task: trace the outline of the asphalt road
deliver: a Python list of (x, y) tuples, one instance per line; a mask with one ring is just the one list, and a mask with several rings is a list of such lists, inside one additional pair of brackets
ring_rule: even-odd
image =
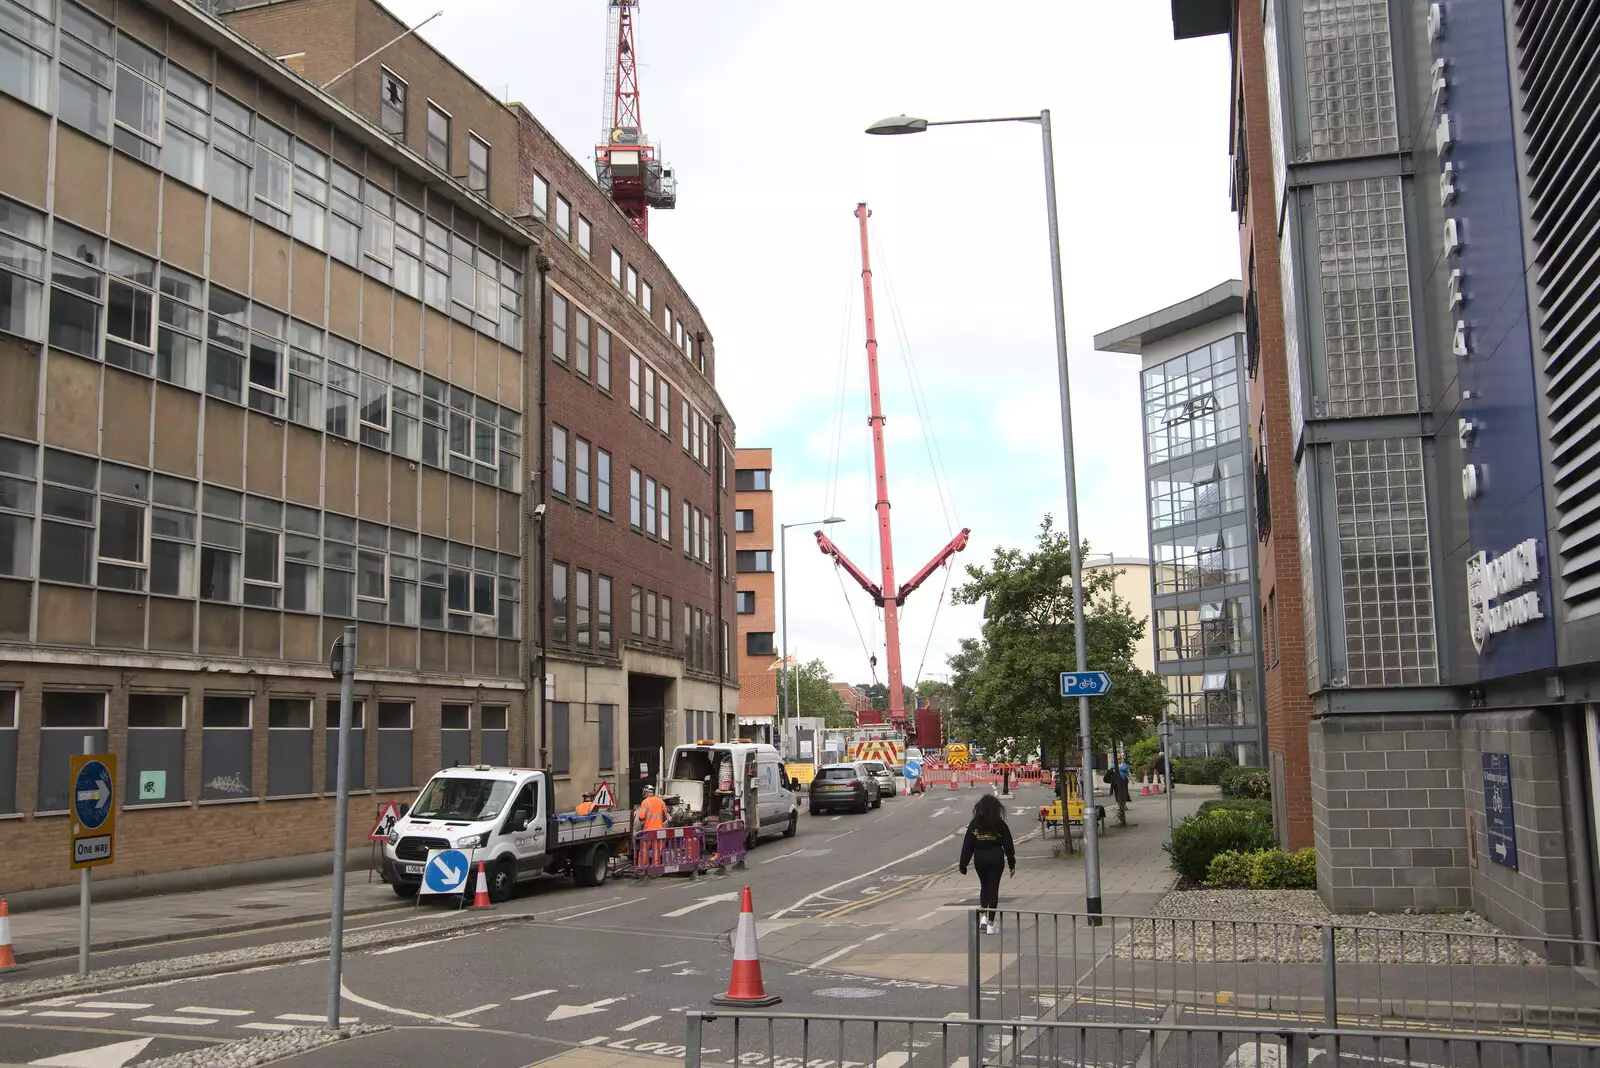
[[(346, 955), (342, 1009), (345, 1020), (390, 1024), (402, 1031), (349, 1042), (286, 1062), (297, 1066), (462, 1063), (519, 1067), (569, 1049), (593, 1046), (673, 1060), (683, 1058), (684, 1012), (711, 1008), (709, 998), (727, 987), (741, 889), (748, 884), (764, 923), (847, 916), (853, 921), (955, 863), (973, 794), (957, 802), (930, 794), (890, 800), (869, 814), (803, 816), (796, 839), (768, 838), (749, 856), (747, 870), (720, 877), (610, 880), (600, 888), (582, 889), (561, 878), (535, 884), (499, 908), (505, 914), (532, 913), (537, 920), (442, 940), (422, 934), (411, 944)], [(119, 1061), (107, 1051), (104, 1065), (137, 1064), (184, 1048), (318, 1022), (325, 1011), (328, 975), (326, 959), (141, 987), (12, 1009), (0, 1019), (0, 1064), (25, 1064), (120, 1043), (151, 1042)], [(964, 975), (943, 984), (853, 973), (850, 962), (872, 952), (869, 935), (854, 948), (811, 961), (762, 960), (767, 990), (783, 997), (782, 1011), (940, 1016), (962, 1011)], [(96, 957), (103, 964), (171, 957), (312, 936), (320, 925), (287, 928), (142, 948)], [(370, 917), (352, 926), (413, 923), (408, 914)], [(1033, 827), (1018, 815), (1013, 829), (1021, 836)]]

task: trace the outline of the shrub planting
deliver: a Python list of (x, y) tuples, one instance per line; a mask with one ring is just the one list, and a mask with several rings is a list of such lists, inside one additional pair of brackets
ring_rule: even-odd
[(1187, 817), (1173, 832), (1172, 841), (1165, 846), (1170, 855), (1173, 868), (1183, 877), (1197, 884), (1206, 878), (1212, 859), (1224, 851), (1253, 852), (1273, 847), (1274, 841), (1271, 817), (1238, 810), (1220, 809)]

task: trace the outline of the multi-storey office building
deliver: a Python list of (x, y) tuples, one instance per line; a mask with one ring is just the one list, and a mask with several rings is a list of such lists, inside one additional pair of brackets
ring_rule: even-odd
[(526, 375), (534, 234), (190, 4), (134, 0), (6, 4), (0, 84), (0, 242), (0, 662), (0, 806), (8, 820), (0, 876), (15, 890), (67, 882), (67, 755), (90, 742), (123, 758), (115, 877), (328, 851), (339, 694), (325, 667), (329, 643), (347, 623), (359, 623), (353, 773), (357, 839), (372, 795), (406, 794), (443, 763), (520, 758), (523, 748)]
[(1266, 125), (1267, 171), (1252, 185), (1255, 249), (1278, 261), (1282, 290), (1284, 384), (1274, 454), (1293, 462), (1314, 823), (1322, 893), (1340, 908), (1473, 907), (1510, 929), (1594, 938), (1600, 726), (1593, 702), (1600, 658), (1594, 463), (1600, 396), (1593, 374), (1597, 330), (1588, 310), (1596, 191), (1580, 159), (1591, 143), (1581, 130), (1592, 108), (1565, 105), (1588, 71), (1596, 34), (1588, 5), (1554, 0), (1398, 5), (1366, 0), (1272, 0), (1229, 27), (1226, 9), (1175, 2), (1178, 34), (1231, 32), (1261, 71), (1259, 120)]
[(583, 167), (520, 104), (505, 105), (415, 35), (394, 41), (407, 27), (374, 0), (220, 0), (229, 24), (323, 84), (380, 48), (382, 53), (333, 84), (332, 92), (533, 230), (548, 267), (533, 305), (543, 309), (544, 328), (530, 373), (532, 435), (545, 441), (543, 464), (529, 481), (529, 493), (546, 511), (529, 548), (544, 606), (543, 642), (529, 651), (534, 673), (546, 680), (533, 694), (532, 717), (546, 725), (536, 758), (555, 767), (567, 802), (597, 778), (626, 777), (634, 799), (656, 773), (662, 752), (684, 739), (730, 737), (738, 703), (730, 644), (734, 594), (729, 544), (732, 525), (732, 423), (715, 391), (716, 350), (696, 306), (653, 248), (632, 228)]
[(1193, 298), (1095, 336), (1096, 349), (1140, 355), (1150, 550), (1150, 607), (1156, 671), (1166, 682), (1171, 701), (1169, 712), (1174, 756), (1227, 755), (1244, 764), (1260, 763), (1263, 741), (1254, 600), (1254, 529), (1248, 480), (1249, 441), (1243, 425), (1249, 405), (1244, 377), (1243, 303), (1241, 283), (1232, 280)]
[(735, 534), (737, 642), (740, 690), (739, 725), (744, 736), (773, 740), (778, 706), (777, 688), (781, 677), (777, 630), (777, 593), (774, 571), (776, 535), (771, 480), (772, 458), (770, 449), (741, 448), (736, 451), (735, 484)]

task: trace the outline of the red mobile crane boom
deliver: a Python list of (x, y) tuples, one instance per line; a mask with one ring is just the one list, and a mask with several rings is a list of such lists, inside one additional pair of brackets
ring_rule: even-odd
[(896, 589), (894, 578), (893, 552), (883, 430), (885, 419), (882, 411), (867, 221), (870, 215), (866, 203), (859, 203), (854, 213), (859, 221), (871, 414), (869, 418), (873, 438), (878, 525), (882, 573), (882, 583), (875, 583), (820, 530), (814, 533), (821, 551), (832, 558), (883, 608), (888, 678), (888, 706), (890, 725), (904, 729), (907, 717), (903, 699), (898, 610), (908, 596), (924, 583), (929, 576), (967, 546), (970, 530), (965, 527), (910, 580)]
[(648, 237), (648, 207), (671, 209), (676, 204), (676, 181), (672, 170), (656, 159), (656, 149), (643, 134), (634, 29), (634, 13), (640, 0), (609, 0), (607, 42), (606, 83), (601, 143), (595, 147), (595, 168), (598, 182), (642, 236)]

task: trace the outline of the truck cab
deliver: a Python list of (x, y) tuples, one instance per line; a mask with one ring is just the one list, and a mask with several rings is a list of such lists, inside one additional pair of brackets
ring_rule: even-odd
[(481, 860), (486, 866), (490, 898), (496, 901), (508, 900), (517, 884), (545, 874), (570, 874), (577, 885), (599, 886), (607, 877), (611, 855), (626, 851), (632, 825), (631, 814), (607, 811), (586, 816), (556, 811), (552, 779), (539, 769), (480, 766), (447, 768), (435, 774), (390, 832), (384, 847), (383, 877), (401, 897), (417, 894), (431, 851), (455, 848), (464, 852), (474, 870)]
[(763, 743), (698, 741), (675, 748), (668, 763), (663, 793), (697, 819), (742, 817), (746, 822), (746, 844), (752, 847), (760, 837), (775, 834), (791, 837), (797, 832), (799, 808), (793, 782), (776, 748)]

